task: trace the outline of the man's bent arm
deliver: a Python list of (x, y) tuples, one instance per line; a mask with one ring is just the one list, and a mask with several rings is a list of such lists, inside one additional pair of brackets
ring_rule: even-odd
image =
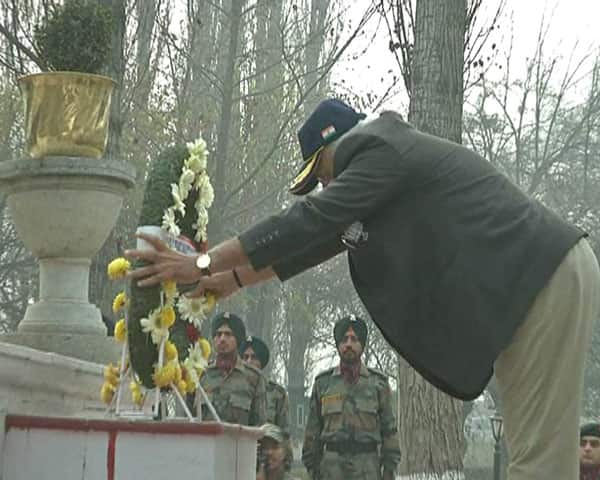
[[(281, 213), (269, 217), (243, 233), (238, 237), (251, 264), (257, 270), (279, 263), (317, 245), (325, 239), (338, 235), (356, 220), (363, 220), (376, 213), (392, 198), (404, 192), (408, 186), (409, 167), (404, 164), (398, 153), (391, 146), (368, 137), (362, 140), (363, 147), (346, 154), (353, 156), (348, 165), (326, 188), (295, 203)], [(343, 141), (337, 151), (348, 150)]]

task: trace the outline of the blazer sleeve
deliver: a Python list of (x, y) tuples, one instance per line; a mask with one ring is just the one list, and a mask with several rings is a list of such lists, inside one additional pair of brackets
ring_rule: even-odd
[(273, 269), (280, 281), (284, 281), (313, 267), (320, 264), (337, 255), (346, 249), (345, 245), (340, 241), (340, 236), (337, 234), (332, 237), (292, 255), (287, 257), (273, 265)]
[(326, 188), (295, 203), (280, 213), (269, 217), (240, 235), (239, 240), (255, 271), (278, 263), (283, 278), (314, 265), (314, 260), (301, 264), (293, 263), (294, 268), (287, 268), (286, 259), (308, 254), (315, 259), (321, 258), (316, 254), (326, 246), (331, 247), (328, 241), (337, 236), (355, 221), (365, 219), (380, 209), (394, 197), (401, 194), (408, 186), (408, 166), (401, 161), (398, 154), (392, 147), (376, 137), (365, 135), (358, 135), (342, 142), (335, 154), (335, 164), (348, 164)]

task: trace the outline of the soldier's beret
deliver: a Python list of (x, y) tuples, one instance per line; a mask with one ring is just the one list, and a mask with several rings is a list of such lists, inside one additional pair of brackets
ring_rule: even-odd
[(596, 437), (600, 438), (600, 424), (598, 423), (589, 423), (582, 426), (580, 432), (580, 437), (589, 436)]
[(235, 314), (228, 312), (222, 312), (215, 315), (212, 320), (211, 329), (212, 337), (214, 338), (218, 329), (223, 325), (228, 325), (236, 339), (238, 345), (240, 345), (244, 340), (246, 336), (246, 329), (243, 320)]
[(248, 347), (252, 347), (257, 357), (261, 364), (261, 368), (265, 368), (269, 361), (270, 357), (270, 353), (268, 348), (264, 341), (258, 337), (254, 336), (249, 336), (240, 344), (239, 352), (242, 356)]
[(337, 347), (343, 339), (344, 336), (350, 327), (354, 330), (363, 348), (365, 347), (368, 333), (367, 325), (362, 319), (354, 315), (350, 315), (342, 318), (335, 323), (334, 330), (334, 338)]

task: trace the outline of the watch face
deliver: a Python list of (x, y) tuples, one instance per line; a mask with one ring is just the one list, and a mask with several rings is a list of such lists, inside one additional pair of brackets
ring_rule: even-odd
[(197, 258), (196, 263), (199, 269), (205, 269), (209, 267), (210, 266), (210, 262), (211, 260), (209, 255), (205, 254), (202, 254)]

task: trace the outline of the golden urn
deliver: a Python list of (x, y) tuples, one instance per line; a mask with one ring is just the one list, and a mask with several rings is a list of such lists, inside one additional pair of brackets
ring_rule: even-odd
[(26, 150), (32, 158), (38, 158), (46, 156), (73, 156), (101, 158), (107, 145), (111, 98), (115, 83), (112, 79), (99, 75), (75, 72), (48, 72), (28, 75), (19, 78), (18, 82), (24, 101), (25, 112), (24, 127)]

